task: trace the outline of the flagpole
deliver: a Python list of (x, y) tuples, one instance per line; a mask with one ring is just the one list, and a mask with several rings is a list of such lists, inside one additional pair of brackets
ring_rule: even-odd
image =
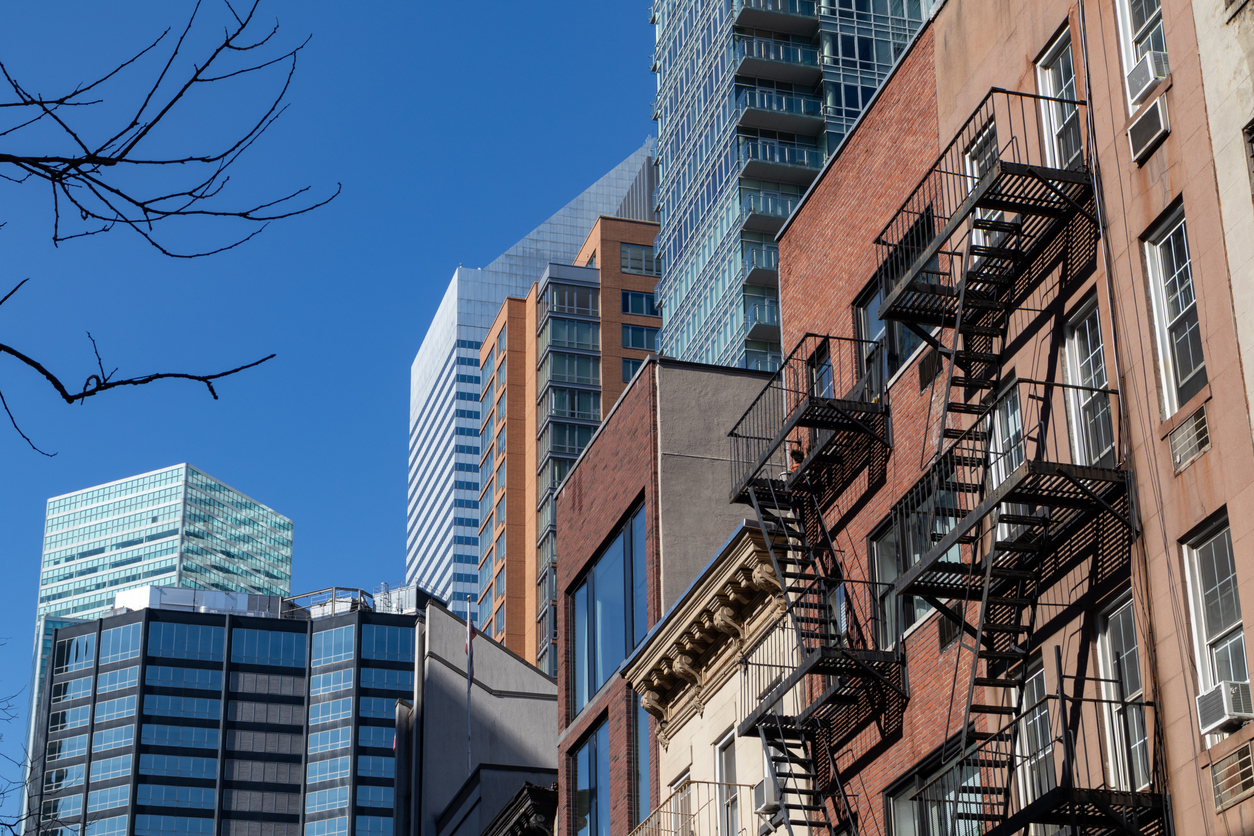
[(471, 743), (472, 737), (471, 702), (473, 677), (473, 642), (476, 632), (473, 626), (469, 605), (466, 612), (467, 634), (466, 646), (467, 660), (467, 694), (466, 717), (467, 739), (467, 758), (468, 778), (473, 772), (472, 747)]

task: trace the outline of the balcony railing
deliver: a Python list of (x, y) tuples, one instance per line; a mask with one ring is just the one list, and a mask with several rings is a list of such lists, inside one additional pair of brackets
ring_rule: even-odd
[(968, 414), (969, 426), (947, 430), (957, 436), (894, 508), (893, 514), (909, 569), (896, 581), (899, 593), (964, 598), (973, 576), (955, 559), (941, 560), (956, 548), (992, 536), (992, 546), (1026, 554), (1022, 541), (1039, 539), (1043, 528), (1048, 528), (1050, 542), (1057, 545), (1081, 522), (1104, 510), (1113, 511), (1126, 490), (1126, 472), (1120, 468), (1120, 421), (1116, 391), (1020, 379), (1004, 390), (996, 399), (984, 405), (950, 404), (951, 413)]
[(734, 0), (733, 7), (734, 14), (738, 16), (742, 11), (753, 11), (809, 17), (816, 17), (817, 13), (815, 0)]
[(687, 780), (680, 784), (649, 816), (630, 832), (630, 836), (756, 836), (758, 821), (753, 810), (753, 787), (748, 785)]
[(742, 196), (742, 214), (747, 215), (755, 214), (772, 216), (778, 218), (787, 218), (792, 214), (799, 202), (799, 198), (749, 193)]
[(744, 243), (742, 247), (742, 277), (746, 277), (755, 270), (778, 271), (779, 255), (778, 246), (771, 244), (754, 244)]
[(823, 165), (823, 154), (819, 149), (805, 146), (788, 145), (768, 140), (762, 140), (740, 137), (738, 151), (739, 162), (742, 167), (755, 163), (762, 163), (791, 166), (818, 170)]
[(743, 89), (736, 96), (737, 113), (742, 114), (747, 110), (753, 109), (818, 119), (823, 119), (823, 104), (818, 98), (777, 93), (753, 89)]
[(874, 431), (874, 415), (882, 416), (887, 410), (884, 378), (875, 364), (866, 363), (878, 343), (861, 340), (808, 334), (794, 348), (730, 433), (732, 500), (742, 499), (747, 489), (760, 479), (774, 480), (795, 470), (822, 452), (837, 433)]
[(734, 53), (737, 61), (748, 59), (757, 59), (818, 69), (819, 64), (817, 49), (765, 38), (756, 38), (748, 36), (737, 36), (734, 41)]
[(780, 322), (779, 308), (777, 304), (754, 304), (746, 307), (745, 318), (745, 332), (751, 332), (756, 326), (764, 326), (778, 329)]
[[(1036, 271), (1021, 269), (1054, 240), (1077, 212), (1091, 213), (1085, 208), (1093, 195), (1084, 125), (1085, 103), (993, 88), (966, 121), (875, 240), (883, 259), (878, 272), (885, 294), (879, 317), (949, 326), (958, 295), (951, 293), (949, 308), (942, 311), (918, 311), (915, 297), (935, 295), (931, 276), (935, 259), (942, 250), (965, 251), (977, 243), (989, 244), (995, 236), (1013, 235), (1020, 269), (999, 292), (1013, 302), (1024, 297), (1030, 281), (1041, 279)], [(966, 229), (967, 219), (998, 231), (989, 234)], [(951, 240), (961, 233), (967, 240)]]
[(928, 832), (967, 836), (1054, 832), (1053, 827), (1079, 826), (1078, 833), (1157, 832), (1151, 825), (1163, 817), (1165, 789), (1153, 752), (1154, 703), (1110, 698), (1073, 698), (1061, 693), (1044, 697), (998, 729), (986, 731), (985, 737), (914, 793), (916, 821), (928, 822)]

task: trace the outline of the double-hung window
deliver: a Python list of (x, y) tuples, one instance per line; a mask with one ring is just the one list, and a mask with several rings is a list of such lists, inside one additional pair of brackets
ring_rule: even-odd
[(1077, 463), (1087, 466), (1112, 467), (1115, 459), (1113, 429), (1101, 332), (1097, 306), (1094, 302), (1074, 317), (1067, 327), (1066, 348), (1068, 377), (1073, 389), (1068, 390), (1068, 399), (1071, 415), (1073, 455)]
[(1114, 607), (1101, 621), (1099, 652), (1104, 697), (1106, 701), (1107, 741), (1112, 784), (1120, 791), (1141, 790), (1149, 784), (1149, 758), (1140, 668), (1138, 643), (1132, 600), (1126, 600)]
[(909, 628), (924, 618), (932, 611), (932, 607), (921, 598), (909, 597), (899, 601), (893, 585), (898, 576), (917, 562), (921, 555), (913, 555), (901, 546), (900, 529), (891, 521), (884, 524), (871, 535), (869, 545), (870, 556), (874, 563), (877, 596), (879, 603), (877, 614), (879, 642), (882, 648), (891, 648)]
[(1248, 681), (1241, 608), (1230, 529), (1225, 520), (1185, 547), (1190, 561), (1195, 631), (1201, 690), (1206, 691), (1222, 681)]
[(1039, 89), (1047, 99), (1041, 102), (1046, 136), (1046, 162), (1054, 168), (1065, 169), (1074, 166), (1081, 154), (1081, 130), (1079, 109), (1077, 105), (1076, 82), (1070, 32), (1063, 33), (1053, 44), (1037, 67)]
[(717, 745), (717, 769), (719, 816), (719, 825), (718, 836), (738, 836), (741, 830), (739, 815), (739, 799), (735, 758), (735, 733), (727, 734)]
[(1164, 413), (1169, 417), (1206, 385), (1207, 375), (1204, 360), (1197, 301), (1193, 279), (1185, 218), (1181, 215), (1170, 220), (1161, 231), (1146, 242), (1146, 254), (1158, 341), (1158, 349), (1163, 391)]
[[(1044, 670), (1038, 659), (1030, 669), (1023, 686), (1024, 690), (1022, 703), (1024, 713), (1019, 722), (1018, 754), (1019, 766), (1017, 771), (1023, 803), (1028, 804), (1056, 787), (1055, 766), (1053, 748), (1053, 735), (1050, 728), (1050, 714)], [(1036, 824), (1031, 827), (1030, 836), (1041, 836), (1057, 832), (1056, 828)]]
[[(1131, 74), (1133, 69), (1151, 52), (1161, 53), (1165, 57), (1166, 51), (1161, 0), (1117, 0), (1124, 69), (1125, 75)], [(1130, 104), (1135, 91), (1129, 84), (1128, 94)]]
[(882, 390), (883, 383), (903, 367), (923, 341), (918, 335), (900, 322), (885, 323), (878, 318), (878, 310), (883, 301), (883, 290), (880, 282), (876, 282), (855, 301), (855, 325), (857, 338), (863, 342), (861, 373), (870, 377), (876, 391)]

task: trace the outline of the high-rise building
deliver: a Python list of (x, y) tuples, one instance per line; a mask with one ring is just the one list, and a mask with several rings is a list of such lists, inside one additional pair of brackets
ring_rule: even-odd
[(457, 615), (477, 615), (479, 546), (480, 377), (480, 347), (506, 296), (523, 296), (551, 262), (572, 263), (598, 217), (605, 215), (652, 220), (653, 163), (654, 139), (647, 143), (485, 268), (457, 268), (411, 367), (406, 577), (444, 600)]
[(660, 348), (666, 355), (701, 362), (773, 371), (781, 361), (778, 291), (779, 252), (774, 237), (831, 154), (843, 141), (929, 12), (931, 0), (654, 0), (656, 97), (655, 114), (659, 128), (657, 209), (662, 228), (656, 245), (665, 271), (658, 288), (658, 305), (665, 319)]
[(111, 609), (117, 592), (141, 586), (156, 585), (274, 596), (291, 594), (292, 521), (189, 465), (182, 464), (51, 498), (47, 503), (28, 716), (35, 716), (54, 629), (94, 618)]
[(481, 348), (481, 412), (479, 616), (482, 631), (553, 676), (557, 669), (553, 650), (556, 546), (552, 495), (599, 425), (603, 407), (609, 409), (655, 346), (660, 321), (654, 306), (653, 288), (659, 272), (652, 245), (658, 226), (651, 222), (599, 217), (571, 265), (550, 264), (525, 298), (507, 297)]

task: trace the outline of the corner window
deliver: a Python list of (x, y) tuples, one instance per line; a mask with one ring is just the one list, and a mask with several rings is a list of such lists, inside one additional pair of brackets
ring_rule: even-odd
[(1226, 519), (1185, 547), (1189, 561), (1193, 602), (1194, 629), (1197, 642), (1197, 656), (1200, 690), (1209, 690), (1221, 681), (1248, 682), (1241, 608), (1230, 530)]
[(1185, 219), (1180, 216), (1169, 221), (1164, 230), (1145, 243), (1156, 329), (1165, 417), (1172, 415), (1207, 383), (1207, 375), (1204, 360), (1197, 301), (1191, 271), (1191, 263)]
[(608, 724), (603, 721), (576, 752), (574, 756), (575, 775), (572, 824), (575, 836), (610, 836), (611, 807), (610, 792), (610, 746), (608, 736)]
[(1047, 100), (1042, 101), (1043, 125), (1046, 136), (1046, 160), (1052, 167), (1065, 169), (1073, 166), (1080, 157), (1081, 147), (1081, 130), (1076, 91), (1076, 82), (1070, 34), (1069, 30), (1058, 38), (1037, 67), (1038, 87)]
[(571, 596), (575, 656), (573, 674), (576, 712), (581, 710), (606, 681), (615, 673), (629, 650), (637, 645), (647, 631), (645, 546), (646, 540), (644, 507), (637, 510), (593, 564), (585, 580)]

